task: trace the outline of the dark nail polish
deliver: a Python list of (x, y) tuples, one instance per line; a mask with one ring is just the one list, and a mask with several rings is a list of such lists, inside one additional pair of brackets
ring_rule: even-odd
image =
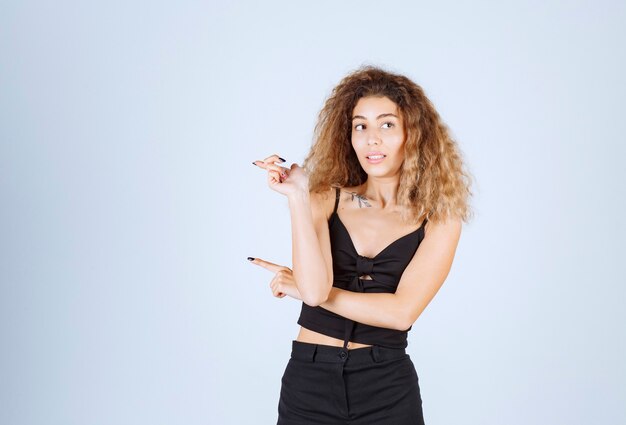
[(281, 157), (278, 158), (283, 162), (287, 161)]
[(247, 257), (248, 260), (251, 261), (255, 259), (254, 257)]
[(251, 163), (254, 165), (256, 165), (256, 162), (254, 161)]

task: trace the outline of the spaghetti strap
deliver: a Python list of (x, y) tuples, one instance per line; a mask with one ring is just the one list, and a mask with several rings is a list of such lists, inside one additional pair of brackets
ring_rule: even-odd
[(340, 197), (340, 191), (339, 187), (336, 187), (336, 198), (333, 213), (336, 213), (337, 210)]

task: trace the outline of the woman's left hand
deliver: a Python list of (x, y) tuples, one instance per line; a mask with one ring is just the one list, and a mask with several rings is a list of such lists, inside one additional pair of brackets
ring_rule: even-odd
[(282, 298), (286, 295), (288, 295), (293, 298), (301, 301), (302, 299), (298, 289), (296, 286), (292, 271), (290, 268), (266, 261), (259, 258), (252, 258), (251, 262), (267, 269), (275, 274), (269, 285), (275, 297)]

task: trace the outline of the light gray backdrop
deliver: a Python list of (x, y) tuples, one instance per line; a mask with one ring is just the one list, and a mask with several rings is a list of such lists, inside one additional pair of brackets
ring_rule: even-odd
[(444, 286), (413, 327), (408, 348), (419, 375), (427, 424), (626, 424), (626, 333), (624, 257), (624, 132), (626, 5), (619, 1), (409, 2), (359, 1), (307, 2), (4, 1), (0, 7), (0, 424), (275, 424), (280, 381), (298, 326), (299, 301), (273, 298), (268, 286), (272, 274), (245, 261), (250, 255), (291, 266), (289, 210), (285, 198), (267, 188), (264, 172), (250, 163), (274, 153), (300, 165), (310, 146), (316, 115), (330, 91), (344, 75), (366, 62), (405, 74), (423, 86), (453, 133), (475, 178), (475, 220), (464, 228), (453, 267)]

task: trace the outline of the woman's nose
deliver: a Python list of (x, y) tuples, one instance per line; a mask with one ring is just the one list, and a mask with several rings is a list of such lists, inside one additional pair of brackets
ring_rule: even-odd
[(378, 144), (382, 141), (381, 140), (380, 136), (377, 131), (372, 131), (368, 136), (368, 145), (377, 144)]

